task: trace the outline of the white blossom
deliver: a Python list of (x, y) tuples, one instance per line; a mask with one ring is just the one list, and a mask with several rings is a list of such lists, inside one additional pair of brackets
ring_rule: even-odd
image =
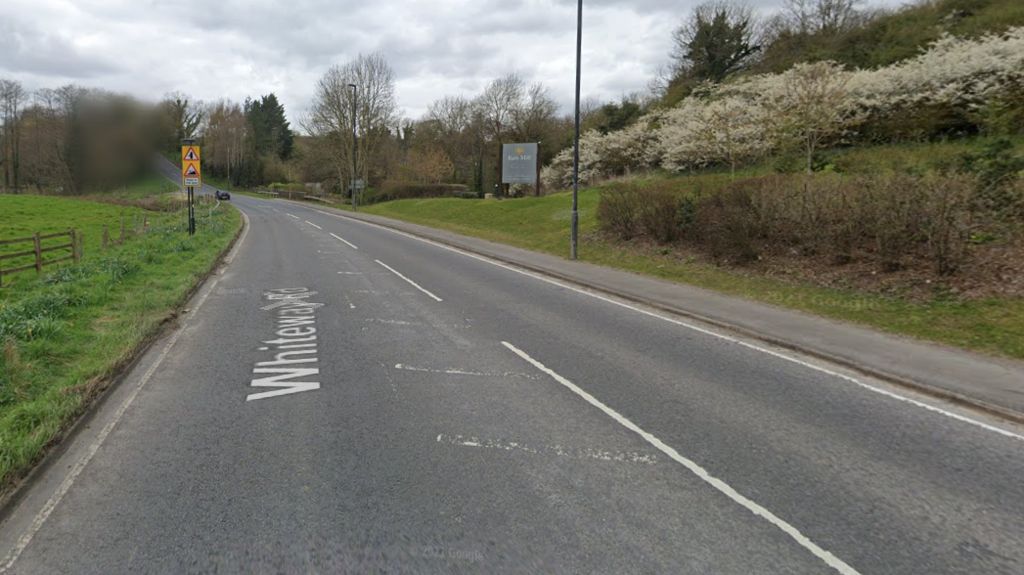
[[(593, 130), (581, 137), (580, 180), (585, 183), (635, 170), (659, 168), (677, 171), (750, 161), (790, 143), (801, 142), (809, 156), (815, 148), (874, 118), (880, 120), (921, 105), (944, 104), (969, 113), (1024, 84), (1024, 27), (1018, 27), (1001, 34), (991, 34), (975, 39), (959, 39), (946, 35), (915, 57), (875, 70), (845, 70), (835, 63), (799, 64), (780, 74), (751, 75), (723, 85), (703, 85), (671, 109), (649, 113), (626, 129), (603, 135)], [(548, 187), (569, 187), (572, 182), (572, 149), (562, 151), (541, 175)]]

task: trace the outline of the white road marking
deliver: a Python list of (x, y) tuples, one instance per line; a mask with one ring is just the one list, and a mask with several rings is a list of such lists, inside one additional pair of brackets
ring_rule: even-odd
[(352, 248), (358, 250), (358, 247), (352, 243), (337, 235), (333, 233), (330, 233), (331, 236), (340, 241), (346, 244)]
[(407, 326), (418, 325), (424, 325), (417, 322), (412, 322), (401, 320), (388, 319), (374, 318), (367, 318), (363, 320), (366, 322), (379, 323), (393, 325), (403, 325)]
[[(183, 325), (173, 333), (151, 366), (145, 371), (138, 384), (117, 408), (112, 419), (102, 428), (93, 441), (86, 449), (84, 455), (73, 465), (64, 479), (34, 518), (26, 532), (21, 536), (0, 567), (0, 574), (8, 572), (71, 488), (78, 477), (87, 466), (128, 409), (162, 363), (186, 330), (187, 326)], [(249, 219), (245, 213), (241, 212), (245, 225), (239, 240), (224, 259), (225, 264), (231, 263), (246, 239), (250, 227)], [(211, 285), (200, 297), (195, 306), (187, 313), (190, 317), (195, 315), (214, 291), (221, 278), (217, 276)]]
[(311, 222), (308, 220), (304, 220), (305, 222), (306, 223), (318, 229), (322, 230), (322, 227), (316, 224)]
[(301, 219), (300, 217), (290, 213), (287, 213), (285, 214), (293, 218), (297, 219)]
[(363, 275), (363, 273), (361, 272), (341, 271), (338, 271), (337, 274), (346, 275)]
[(676, 450), (603, 403), (590, 394), (511, 344), (503, 341), (502, 345), (589, 403), (603, 412), (624, 427), (632, 431), (673, 460), (685, 467), (700, 479), (749, 511), (769, 522), (835, 570), (845, 575), (856, 575), (858, 572), (828, 551), (820, 547), (787, 522), (740, 493), (723, 481), (713, 476), (697, 463), (679, 454)]
[(458, 446), (497, 449), (508, 451), (519, 451), (537, 455), (544, 454), (549, 454), (580, 459), (596, 459), (606, 461), (636, 463), (649, 465), (657, 463), (657, 456), (636, 452), (619, 452), (590, 448), (580, 448), (557, 445), (549, 445), (533, 446), (514, 441), (484, 439), (454, 435), (438, 434), (437, 443), (446, 443)]
[(509, 372), (491, 373), (460, 369), (461, 368), (444, 368), (440, 369), (419, 367), (411, 366), (398, 363), (394, 367), (399, 370), (440, 374), (473, 376), (484, 377), (496, 377), (500, 378), (513, 377), (517, 377), (534, 380), (539, 378), (530, 374), (515, 372)]
[(370, 222), (326, 212), (321, 212), (332, 217), (357, 222), (380, 229), (480, 261), (503, 269), (547, 283), (620, 307), (674, 324), (691, 330), (736, 344), (852, 383), (868, 391), (927, 410), (934, 413), (1014, 439), (1024, 441), (1024, 436), (988, 423), (947, 410), (928, 403), (887, 390), (864, 382), (854, 377), (837, 372), (828, 368), (721, 333), (681, 320), (648, 310), (589, 291), (564, 282), (506, 264), (496, 260), (398, 230)]
[(414, 287), (438, 302), (442, 302), (443, 300), (434, 294), (420, 286), (393, 268), (384, 263), (379, 260), (375, 260), (375, 262), (381, 265)]

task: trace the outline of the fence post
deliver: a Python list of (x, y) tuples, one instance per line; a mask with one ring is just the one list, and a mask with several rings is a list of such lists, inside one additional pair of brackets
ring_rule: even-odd
[(109, 241), (109, 233), (106, 225), (103, 227), (102, 246), (103, 250), (107, 249)]
[(78, 260), (77, 241), (75, 229), (69, 229), (68, 232), (70, 240), (71, 251), (72, 261), (76, 263), (80, 260)]
[(38, 274), (42, 274), (42, 265), (41, 246), (40, 233), (36, 232), (33, 237), (35, 254), (35, 266)]

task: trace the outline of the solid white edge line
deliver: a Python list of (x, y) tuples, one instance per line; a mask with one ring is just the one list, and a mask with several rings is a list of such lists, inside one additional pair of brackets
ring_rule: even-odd
[[(137, 385), (118, 407), (112, 420), (105, 425), (86, 450), (85, 455), (75, 463), (57, 489), (36, 515), (26, 532), (20, 537), (0, 568), (0, 574), (6, 573), (14, 564), (71, 488), (78, 477), (96, 454), (109, 435), (120, 421), (125, 413), (162, 363), (185, 331), (187, 326), (183, 324), (170, 338), (162, 349), (154, 362), (145, 372)], [(224, 259), (224, 263), (231, 263), (247, 237), (250, 226), (248, 216), (240, 210), (245, 222), (245, 227), (238, 241)], [(198, 300), (195, 307), (188, 313), (191, 317), (202, 307), (221, 279), (218, 275)]]
[(442, 302), (443, 300), (434, 294), (422, 287), (393, 268), (384, 263), (379, 260), (373, 260), (377, 263), (381, 265), (422, 292), (438, 302)]
[(699, 464), (679, 454), (676, 450), (603, 403), (590, 394), (508, 342), (502, 341), (502, 345), (589, 403), (603, 412), (624, 427), (637, 434), (654, 447), (690, 471), (699, 478), (749, 511), (769, 522), (835, 570), (845, 575), (858, 575), (857, 571), (828, 551), (817, 545), (793, 526), (770, 511), (741, 494), (725, 482), (713, 476)]
[(306, 223), (318, 229), (321, 229), (322, 231), (322, 227), (308, 220), (304, 220), (305, 222)]
[(331, 236), (340, 241), (346, 244), (352, 248), (358, 251), (358, 247), (352, 243), (337, 235), (333, 233), (330, 233)]
[(696, 325), (644, 309), (550, 278), (470, 252), (375, 223), (326, 212), (320, 212), (331, 216), (357, 222), (377, 228), (443, 249), (566, 289), (627, 309), (677, 325), (754, 350), (765, 353), (784, 360), (852, 383), (864, 389), (898, 401), (904, 402), (940, 415), (1002, 435), (1009, 438), (1024, 441), (1023, 435), (908, 397), (872, 385), (855, 378), (803, 360)]

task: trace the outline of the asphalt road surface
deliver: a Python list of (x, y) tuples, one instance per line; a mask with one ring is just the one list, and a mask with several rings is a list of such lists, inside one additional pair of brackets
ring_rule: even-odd
[(157, 343), (62, 456), (43, 473), (0, 529), (0, 570), (22, 574), (87, 573), (500, 572), (531, 573), (1024, 573), (1024, 431), (796, 356), (402, 234), (303, 205), (238, 196), (232, 202), (249, 216), (250, 227), (226, 270), (197, 298), (180, 331)]

